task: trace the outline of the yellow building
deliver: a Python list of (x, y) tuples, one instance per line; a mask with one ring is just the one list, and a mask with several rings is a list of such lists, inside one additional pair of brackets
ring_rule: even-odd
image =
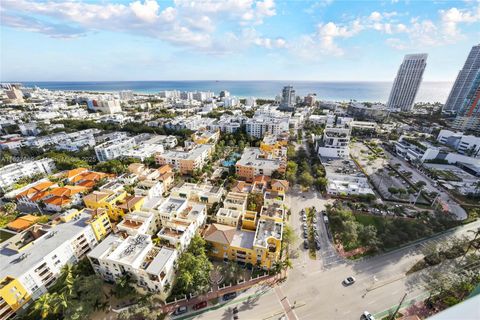
[(23, 286), (17, 279), (7, 276), (0, 281), (0, 319), (6, 319), (14, 315), (18, 309), (20, 309), (29, 299), (30, 301), (30, 296), (27, 291)]
[(196, 143), (197, 144), (216, 144), (220, 137), (220, 132), (218, 131), (213, 132), (211, 131), (198, 131), (194, 133), (191, 136), (192, 141)]
[(92, 209), (96, 209), (103, 208), (107, 210), (107, 213), (110, 219), (114, 221), (118, 221), (120, 217), (124, 215), (124, 211), (116, 206), (119, 204), (126, 198), (127, 194), (124, 190), (113, 191), (104, 189), (104, 190), (95, 191), (87, 195), (83, 199), (84, 203), (86, 207)]
[(238, 230), (236, 227), (218, 224), (212, 224), (208, 226), (204, 233), (204, 239), (212, 245), (211, 256), (217, 259), (235, 261), (241, 264), (249, 264), (252, 266), (257, 266), (267, 270), (271, 268), (275, 261), (280, 260), (281, 245), (283, 229), (283, 223), (271, 218), (261, 218), (256, 226), (255, 231), (251, 231), (252, 224), (255, 226), (254, 218), (249, 211), (248, 219), (242, 221), (242, 230)]
[(60, 216), (60, 220), (65, 223), (70, 221), (74, 219), (77, 219), (87, 214), (91, 217), (85, 223), (90, 225), (97, 241), (103, 240), (107, 235), (111, 233), (112, 229), (107, 209), (102, 208), (94, 209), (87, 208), (80, 211), (76, 209), (72, 209), (65, 212)]
[(124, 214), (130, 213), (136, 211), (140, 211), (140, 210), (143, 205), (145, 201), (146, 197), (140, 196), (129, 196), (124, 199), (120, 201), (117, 204), (117, 208), (121, 209), (122, 210)]
[(260, 144), (260, 149), (265, 152), (269, 154), (280, 156), (281, 155), (286, 155), (286, 149), (288, 144), (288, 140), (282, 139), (272, 135), (266, 135)]
[(214, 258), (239, 262), (239, 263), (255, 265), (256, 263), (256, 256), (253, 244), (256, 232), (239, 230), (235, 227), (218, 224), (210, 224), (204, 233), (204, 237), (207, 242), (211, 243), (212, 247), (211, 254)]

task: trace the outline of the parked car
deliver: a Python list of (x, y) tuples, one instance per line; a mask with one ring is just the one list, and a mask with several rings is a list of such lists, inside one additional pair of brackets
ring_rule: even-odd
[(350, 276), (343, 280), (343, 284), (348, 285), (346, 286), (351, 285), (356, 281), (354, 277)]
[(306, 216), (302, 216), (302, 221), (305, 222), (306, 222)]
[(186, 313), (188, 310), (187, 306), (182, 306), (178, 308), (173, 312), (174, 317), (175, 316), (180, 315)]
[(362, 314), (361, 319), (370, 320), (375, 320), (374, 316), (373, 316), (367, 311), (366, 311)]
[(304, 240), (303, 244), (304, 248), (305, 249), (309, 249), (309, 245), (308, 240)]
[(321, 249), (320, 242), (321, 241), (317, 241), (315, 242), (316, 250), (320, 250)]
[(308, 234), (305, 230), (303, 233), (303, 236), (305, 239), (308, 238)]
[(200, 302), (196, 304), (193, 306), (193, 310), (198, 310), (206, 307), (207, 305), (207, 301), (202, 301), (204, 302)]
[(232, 300), (232, 299), (236, 298), (237, 294), (236, 292), (230, 292), (232, 293), (227, 293), (222, 296), (224, 297), (222, 297), (224, 301)]

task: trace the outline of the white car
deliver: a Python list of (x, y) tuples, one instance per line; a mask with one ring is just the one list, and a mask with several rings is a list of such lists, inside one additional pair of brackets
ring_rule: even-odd
[(361, 318), (367, 320), (375, 320), (374, 316), (372, 315), (367, 311), (366, 311), (362, 314)]
[(343, 284), (345, 284), (347, 286), (352, 285), (356, 281), (354, 277), (350, 276), (343, 280)]

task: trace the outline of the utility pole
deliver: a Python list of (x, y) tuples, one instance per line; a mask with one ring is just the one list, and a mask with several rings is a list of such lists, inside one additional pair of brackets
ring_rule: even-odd
[(400, 302), (394, 313), (392, 315), (389, 320), (394, 320), (396, 315), (401, 307), (401, 306), (403, 303), (407, 295), (407, 293), (405, 293)]

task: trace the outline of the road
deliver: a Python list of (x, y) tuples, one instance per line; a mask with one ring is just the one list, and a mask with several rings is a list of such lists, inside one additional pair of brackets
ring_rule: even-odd
[[(405, 276), (405, 272), (422, 257), (421, 248), (432, 242), (440, 242), (451, 236), (458, 236), (480, 227), (480, 220), (476, 222), (451, 230), (443, 234), (391, 252), (354, 262), (342, 259), (331, 250), (332, 248), (322, 242), (322, 248), (316, 260), (311, 260), (305, 250), (300, 250), (301, 254), (294, 261), (294, 269), (290, 270), (286, 282), (280, 285), (283, 297), (274, 290), (267, 290), (255, 300), (254, 305), (234, 301), (229, 305), (199, 315), (194, 319), (233, 319), (229, 309), (236, 305), (240, 308), (239, 319), (279, 319), (286, 314), (286, 308), (282, 304), (282, 298), (288, 299), (290, 305), (294, 307), (295, 316), (289, 319), (322, 319), (357, 320), (364, 311), (368, 311), (375, 315), (393, 307), (400, 301), (403, 295), (407, 293), (406, 302), (415, 298), (425, 298), (425, 292), (418, 274)], [(328, 201), (313, 193), (308, 193), (292, 192), (287, 199), (292, 209), (291, 223), (296, 229), (300, 226), (299, 213), (302, 208), (316, 206), (320, 211)], [(342, 286), (342, 280), (348, 276), (356, 277), (356, 283), (348, 287)]]
[[(237, 306), (239, 319), (322, 319), (357, 320), (365, 310), (373, 314), (380, 315), (398, 304), (405, 293), (407, 293), (406, 301), (425, 298), (426, 293), (418, 273), (408, 276), (404, 275), (417, 261), (423, 257), (422, 248), (433, 242), (440, 242), (452, 236), (459, 236), (480, 227), (480, 221), (454, 229), (429, 239), (377, 256), (356, 261), (346, 260), (338, 255), (327, 235), (326, 227), (321, 218), (317, 219), (320, 233), (321, 249), (317, 253), (317, 259), (310, 259), (307, 250), (303, 248), (302, 227), (300, 212), (303, 208), (315, 207), (319, 213), (327, 204), (334, 201), (321, 198), (320, 194), (314, 191), (304, 192), (294, 187), (287, 196), (285, 205), (291, 209), (292, 213), (289, 222), (299, 235), (299, 239), (296, 250), (298, 254), (293, 260), (294, 269), (290, 270), (287, 281), (270, 290), (266, 289), (252, 301), (241, 296), (226, 305), (191, 318), (192, 319), (233, 319), (232, 308)], [(393, 164), (397, 162), (413, 173), (412, 179), (425, 181), (429, 189), (436, 190), (432, 181), (422, 175), (404, 161), (392, 155)], [(346, 287), (341, 283), (347, 276), (355, 276), (356, 284)], [(446, 200), (450, 199), (449, 195), (441, 191), (440, 196)]]

